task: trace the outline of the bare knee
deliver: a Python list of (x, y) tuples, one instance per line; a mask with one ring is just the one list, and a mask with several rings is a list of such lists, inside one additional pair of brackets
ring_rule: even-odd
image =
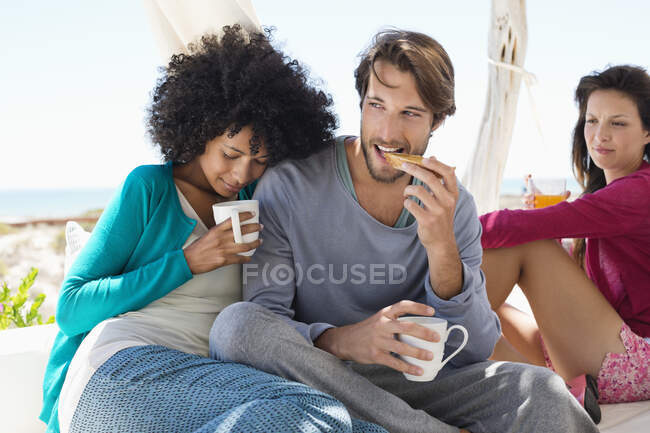
[(560, 272), (560, 268), (567, 264), (567, 262), (574, 262), (558, 241), (553, 239), (543, 239), (520, 245), (521, 249), (521, 271), (519, 279), (520, 283), (519, 285), (525, 294), (530, 289), (531, 283), (540, 279), (544, 280), (550, 276), (549, 272)]
[(522, 269), (524, 249), (522, 244), (517, 246), (492, 249), (486, 249), (483, 253), (483, 261), (481, 266), (486, 278), (486, 288), (489, 301), (493, 310), (495, 310), (504, 303), (513, 288), (520, 281)]

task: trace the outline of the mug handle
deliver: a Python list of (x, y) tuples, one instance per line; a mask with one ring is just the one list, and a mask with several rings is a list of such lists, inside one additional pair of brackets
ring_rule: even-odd
[(241, 228), (240, 224), (239, 209), (233, 208), (231, 210), (231, 214), (232, 228), (234, 236), (235, 243), (243, 243)]
[(445, 359), (444, 359), (440, 365), (440, 369), (452, 358), (460, 352), (468, 342), (468, 333), (465, 327), (461, 325), (452, 325), (447, 331), (448, 336), (452, 330), (457, 329), (461, 331), (464, 335), (463, 341), (459, 347), (450, 355)]

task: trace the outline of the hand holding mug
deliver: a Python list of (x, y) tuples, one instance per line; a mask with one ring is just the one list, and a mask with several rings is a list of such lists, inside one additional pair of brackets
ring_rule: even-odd
[(405, 300), (384, 308), (372, 316), (358, 323), (329, 329), (322, 333), (315, 342), (316, 346), (333, 354), (341, 359), (354, 361), (363, 364), (378, 364), (387, 366), (401, 372), (417, 375), (422, 374), (423, 370), (419, 366), (411, 364), (392, 355), (394, 353), (411, 357), (415, 359), (428, 360), (433, 359), (433, 354), (427, 350), (418, 348), (395, 339), (395, 334), (407, 334), (431, 342), (439, 341), (440, 337), (435, 331), (414, 323), (402, 322), (396, 319), (404, 314), (433, 315), (435, 310), (427, 305)]
[[(402, 354), (400, 355), (407, 363), (420, 367), (424, 374), (416, 375), (404, 372), (405, 377), (409, 380), (414, 381), (430, 381), (434, 379), (445, 364), (460, 352), (467, 343), (468, 339), (468, 333), (465, 327), (461, 325), (454, 325), (448, 328), (446, 320), (434, 317), (409, 316), (399, 318), (398, 321), (405, 323), (417, 324), (418, 326), (425, 327), (437, 333), (441, 337), (436, 341), (430, 341), (424, 340), (412, 335), (404, 334), (399, 334), (398, 339), (403, 342), (414, 347), (425, 350), (433, 354), (433, 357), (427, 360), (419, 359)], [(464, 336), (462, 342), (454, 352), (443, 359), (445, 346), (448, 336), (452, 330), (458, 330), (462, 332)]]
[[(215, 223), (219, 224), (231, 218), (232, 222), (232, 231), (235, 243), (240, 244), (249, 244), (255, 241), (259, 238), (259, 230), (244, 232), (241, 227), (239, 213), (244, 212), (252, 214), (251, 223), (259, 223), (259, 200), (241, 200), (235, 201), (219, 203), (212, 205)], [(254, 248), (237, 253), (244, 256), (252, 256), (256, 250)]]
[[(262, 241), (259, 237), (259, 233), (262, 229), (259, 220), (258, 212), (257, 201), (246, 201), (255, 203), (230, 202), (217, 204), (213, 206), (215, 217), (216, 226), (211, 228), (207, 233), (184, 249), (184, 254), (192, 275), (211, 271), (227, 265), (248, 263), (256, 248), (260, 246)], [(248, 223), (240, 225), (240, 221)]]

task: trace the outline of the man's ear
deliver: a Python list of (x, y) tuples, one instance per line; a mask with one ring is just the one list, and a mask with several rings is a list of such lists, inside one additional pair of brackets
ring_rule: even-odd
[(430, 135), (432, 135), (434, 131), (440, 127), (444, 122), (444, 120), (441, 120), (439, 121), (433, 125), (430, 131)]

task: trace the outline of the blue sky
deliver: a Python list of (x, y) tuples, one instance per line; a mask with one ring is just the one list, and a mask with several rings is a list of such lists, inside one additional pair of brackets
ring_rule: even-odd
[[(0, 149), (0, 189), (33, 188), (116, 187), (135, 165), (160, 161), (155, 150), (146, 137), (142, 118), (161, 63), (141, 1), (115, 0), (109, 2), (28, 0), (0, 4)], [(358, 54), (376, 31), (388, 25), (426, 32), (444, 45), (455, 64), (457, 112), (437, 133), (427, 152), (464, 171), (476, 139), (486, 97), (489, 0), (442, 1), (404, 0), (399, 2), (376, 0), (342, 1), (252, 0), (261, 23), (276, 26), (276, 42), (290, 54), (308, 65), (313, 75), (335, 99), (341, 133), (358, 133), (358, 98), (354, 89), (353, 74)], [(648, 23), (650, 16), (650, 2), (645, 0), (597, 1), (577, 0), (527, 1), (528, 43), (525, 67), (539, 79), (532, 91), (544, 131), (544, 142), (539, 138), (531, 113), (527, 91), (522, 87), (506, 177), (518, 177), (530, 172), (546, 176), (571, 176), (568, 160), (570, 137), (576, 114), (572, 93), (580, 76), (609, 64), (630, 63), (650, 67)]]

